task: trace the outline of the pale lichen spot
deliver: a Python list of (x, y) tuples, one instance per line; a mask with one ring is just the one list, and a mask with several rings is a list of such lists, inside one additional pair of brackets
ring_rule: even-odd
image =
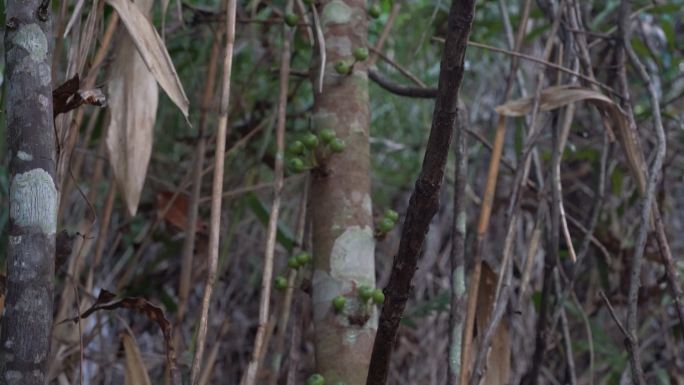
[(46, 60), (48, 45), (47, 37), (38, 24), (29, 24), (27, 25), (23, 25), (17, 32), (13, 39), (14, 43), (28, 52), (32, 60), (36, 62), (41, 62)]
[(362, 203), (362, 207), (365, 212), (369, 215), (372, 215), (372, 201), (370, 195), (366, 193), (364, 196)]
[(457, 221), (456, 225), (457, 227), (457, 231), (463, 236), (465, 236), (466, 232), (466, 216), (465, 212), (460, 212), (457, 217)]
[(334, 242), (330, 258), (330, 273), (333, 278), (344, 280), (352, 280), (361, 285), (365, 285), (374, 286), (375, 281), (374, 272), (374, 255), (375, 243), (372, 230), (370, 227), (353, 226), (346, 229)]
[(14, 176), (10, 185), (10, 216), (16, 225), (26, 227), (37, 226), (46, 234), (54, 234), (56, 231), (56, 225), (58, 194), (53, 180), (49, 173), (42, 169), (38, 168), (23, 173), (19, 173)]
[(332, 0), (324, 9), (321, 17), (322, 23), (324, 28), (331, 24), (342, 24), (350, 22), (352, 14), (352, 10), (344, 1), (340, 0)]
[(5, 378), (8, 384), (9, 383), (19, 383), (23, 378), (23, 376), (21, 372), (12, 370), (7, 370), (5, 373)]
[[(17, 158), (23, 161), (31, 161), (33, 160), (33, 156), (30, 154), (24, 151), (19, 150), (17, 154)], [(40, 94), (39, 98), (40, 100), (40, 96), (44, 96)]]
[(9, 236), (9, 244), (11, 247), (15, 247), (22, 243), (22, 237), (20, 236)]
[(41, 95), (38, 96), (38, 100), (41, 107), (44, 111), (47, 111), (50, 106), (50, 101), (46, 96), (41, 94)]
[(345, 329), (344, 334), (343, 344), (349, 346), (355, 346), (359, 333), (356, 329), (348, 328), (349, 329)]

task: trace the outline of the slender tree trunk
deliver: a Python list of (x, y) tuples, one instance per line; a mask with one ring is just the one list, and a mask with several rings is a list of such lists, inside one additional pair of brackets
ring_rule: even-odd
[[(322, 89), (319, 93), (320, 57), (315, 61), (312, 81), (315, 92), (315, 104), (313, 114), (313, 126), (318, 130), (331, 129), (347, 144), (343, 152), (327, 156), (321, 151), (321, 167), (313, 171), (310, 199), (310, 211), (313, 222), (314, 271), (313, 278), (313, 305), (317, 370), (330, 385), (340, 381), (350, 385), (365, 385), (372, 346), (377, 327), (377, 313), (374, 307), (361, 304), (356, 291), (362, 285), (375, 286), (373, 225), (370, 190), (369, 121), (369, 105), (367, 68), (364, 62), (356, 63), (349, 75), (339, 75), (334, 66), (340, 59), (350, 64), (353, 60), (353, 49), (367, 45), (367, 20), (365, 0), (323, 0), (317, 9), (325, 44), (326, 60)], [(335, 312), (331, 304), (332, 299), (340, 295), (345, 296), (347, 304), (343, 312)]]
[(7, 294), (2, 324), (0, 366), (0, 384), (43, 385), (47, 383), (47, 362), (52, 321), (54, 260), (57, 206), (59, 197), (54, 181), (55, 171), (55, 139), (53, 123), (51, 72), (51, 56), (52, 50), (49, 0), (7, 0), (6, 5), (5, 53), (7, 92), (5, 105), (7, 117), (10, 185), (10, 219), (7, 267)]

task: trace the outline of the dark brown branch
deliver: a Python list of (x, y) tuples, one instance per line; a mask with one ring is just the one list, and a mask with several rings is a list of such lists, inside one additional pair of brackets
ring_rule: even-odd
[(438, 90), (434, 88), (429, 88), (405, 86), (394, 82), (375, 69), (369, 69), (368, 72), (369, 78), (384, 89), (396, 95), (417, 98), (434, 98), (437, 96)]
[(386, 383), (393, 346), (396, 339), (398, 328), (409, 294), (412, 278), (417, 267), (417, 263), (429, 225), (439, 206), (439, 196), (453, 130), (458, 118), (458, 95), (465, 69), (464, 64), (465, 53), (474, 13), (475, 0), (453, 0), (451, 6), (448, 19), (448, 32), (443, 56), (431, 130), (421, 171), (410, 199), (404, 224), (398, 253), (395, 258), (388, 285), (385, 289), (386, 298), (379, 322), (367, 379), (367, 385), (382, 385)]

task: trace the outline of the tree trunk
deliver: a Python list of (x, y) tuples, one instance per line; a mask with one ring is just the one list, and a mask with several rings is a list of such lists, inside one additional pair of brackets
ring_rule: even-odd
[[(358, 298), (358, 288), (363, 285), (373, 288), (375, 284), (373, 221), (371, 202), (369, 130), (369, 105), (367, 68), (364, 62), (356, 63), (348, 75), (338, 74), (335, 69), (336, 62), (345, 61), (348, 65), (353, 62), (353, 49), (367, 45), (367, 20), (365, 0), (324, 0), (317, 8), (325, 44), (326, 60), (322, 91), (319, 93), (320, 57), (315, 61), (312, 81), (315, 95), (313, 125), (317, 130), (332, 129), (346, 144), (345, 151), (326, 156), (323, 150), (319, 168), (313, 170), (310, 200), (310, 211), (313, 222), (314, 271), (313, 278), (313, 306), (315, 330), (316, 363), (318, 372), (325, 377), (326, 383), (333, 384), (340, 381), (350, 385), (365, 384), (372, 346), (377, 327), (377, 312), (374, 306), (361, 303)], [(340, 295), (346, 297), (346, 306), (342, 312), (336, 312), (331, 304), (332, 299)]]
[(10, 193), (10, 215), (7, 263), (7, 291), (1, 337), (2, 348), (0, 380), (1, 384), (43, 385), (47, 383), (47, 363), (52, 322), (54, 259), (58, 192), (54, 183), (55, 169), (55, 139), (53, 123), (51, 72), (51, 56), (52, 52), (50, 16), (50, 2), (43, 0), (7, 0), (6, 5), (5, 55), (7, 91), (5, 104), (8, 134)]

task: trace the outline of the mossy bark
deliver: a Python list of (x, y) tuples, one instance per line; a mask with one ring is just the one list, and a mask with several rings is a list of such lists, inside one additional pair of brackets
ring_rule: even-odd
[(47, 370), (52, 314), (55, 241), (58, 194), (54, 181), (55, 173), (55, 140), (53, 124), (51, 69), (51, 34), (49, 2), (38, 0), (8, 0), (6, 4), (5, 54), (6, 72), (6, 113), (8, 138), (10, 187), (10, 216), (7, 265), (7, 288), (1, 338), (0, 373), (0, 384), (44, 385), (48, 383)]
[[(360, 302), (357, 293), (359, 286), (375, 287), (375, 280), (373, 223), (370, 192), (369, 105), (367, 68), (363, 62), (355, 63), (350, 74), (338, 74), (335, 69), (336, 62), (353, 63), (353, 49), (367, 45), (367, 19), (365, 2), (361, 0), (323, 0), (317, 8), (324, 37), (326, 58), (322, 92), (319, 92), (321, 57), (314, 61), (312, 81), (315, 94), (313, 125), (316, 130), (331, 129), (347, 143), (344, 152), (331, 154), (324, 148), (319, 149), (320, 167), (313, 171), (310, 211), (313, 222), (314, 269), (313, 284), (316, 360), (317, 371), (331, 384), (341, 381), (349, 385), (365, 384), (372, 346), (377, 326), (377, 312), (374, 306)], [(338, 294), (348, 298), (343, 312), (335, 312), (331, 303)]]

